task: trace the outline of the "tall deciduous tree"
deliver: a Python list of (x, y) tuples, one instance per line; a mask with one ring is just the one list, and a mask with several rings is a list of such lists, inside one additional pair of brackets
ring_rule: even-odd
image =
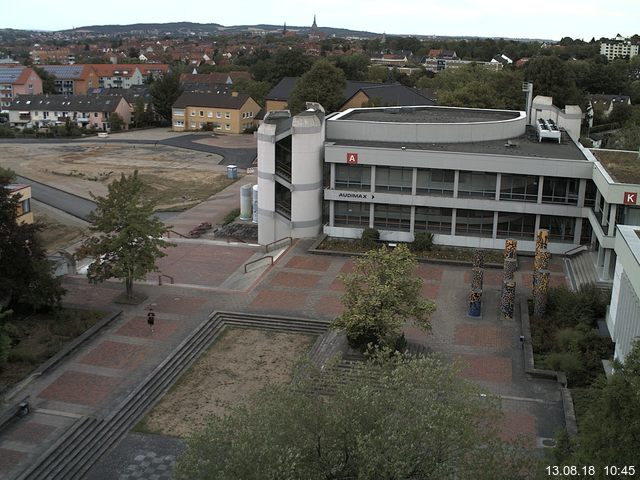
[(534, 95), (541, 95), (553, 97), (555, 105), (561, 108), (568, 104), (576, 104), (581, 105), (584, 103), (584, 99), (576, 86), (575, 79), (571, 71), (562, 60), (554, 56), (539, 56), (531, 59), (525, 66), (525, 80), (533, 82), (534, 86)]
[[(294, 480), (352, 479), (356, 480), (433, 479), (515, 480), (532, 477), (540, 467), (515, 445), (502, 442), (498, 435), (499, 415), (496, 402), (480, 394), (478, 388), (459, 378), (455, 369), (432, 357), (415, 358), (401, 355), (378, 356), (345, 374), (334, 368), (326, 368), (321, 372), (308, 365), (298, 370), (290, 384), (271, 385), (261, 392), (246, 406), (236, 407), (226, 417), (212, 417), (205, 428), (190, 439), (186, 453), (179, 460), (173, 474), (179, 480), (256, 480), (271, 479)], [(319, 395), (314, 392), (319, 387), (331, 395)]]
[(46, 252), (39, 240), (37, 234), (43, 227), (40, 223), (28, 224), (17, 224), (17, 218), (18, 198), (10, 193), (6, 187), (15, 177), (15, 173), (8, 169), (0, 169), (0, 302), (5, 302), (11, 307), (27, 306), (35, 310), (58, 306), (64, 291), (58, 279), (53, 275), (52, 266), (46, 257)]
[(326, 59), (319, 59), (312, 68), (299, 79), (290, 95), (289, 102), (289, 108), (295, 112), (299, 112), (303, 110), (305, 106), (305, 102), (317, 102), (323, 105), (327, 112), (332, 112), (337, 110), (344, 101), (344, 90), (346, 82), (344, 72)]
[(38, 74), (42, 81), (43, 87), (43, 94), (55, 94), (55, 83), (56, 77), (41, 67), (33, 66), (34, 71)]
[(413, 320), (418, 327), (426, 331), (431, 329), (430, 317), (436, 306), (434, 302), (422, 298), (422, 279), (414, 275), (414, 271), (417, 264), (416, 258), (405, 245), (401, 244), (394, 249), (383, 247), (369, 251), (354, 262), (354, 271), (341, 277), (345, 284), (345, 292), (341, 300), (346, 310), (332, 322), (332, 328), (344, 330), (350, 343), (355, 346), (366, 347), (370, 342), (375, 345), (394, 346), (402, 328), (407, 320)]
[(175, 67), (171, 72), (164, 75), (161, 79), (154, 81), (151, 85), (150, 92), (153, 99), (153, 103), (156, 113), (166, 121), (171, 121), (172, 115), (172, 107), (175, 102), (182, 93), (182, 88), (180, 84), (180, 75), (182, 72), (180, 68)]
[(93, 225), (90, 229), (96, 234), (86, 240), (77, 255), (95, 257), (95, 261), (89, 266), (87, 275), (90, 282), (97, 283), (113, 278), (124, 280), (127, 298), (132, 296), (134, 280), (143, 280), (148, 273), (157, 269), (156, 260), (166, 255), (162, 249), (174, 245), (162, 239), (162, 235), (167, 231), (167, 227), (158, 219), (152, 216), (154, 204), (143, 196), (143, 184), (136, 170), (132, 176), (122, 175), (120, 179), (113, 182), (109, 185), (107, 197), (94, 197), (98, 207), (90, 214), (89, 219)]

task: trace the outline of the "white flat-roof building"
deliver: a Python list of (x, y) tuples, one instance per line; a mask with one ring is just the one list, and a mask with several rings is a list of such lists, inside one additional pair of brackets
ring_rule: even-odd
[(611, 280), (616, 262), (614, 247), (616, 224), (640, 223), (640, 210), (637, 206), (640, 185), (614, 178), (592, 153), (577, 143), (576, 121), (582, 113), (573, 107), (552, 118), (544, 117), (553, 105), (537, 107), (534, 99), (531, 119), (526, 112), (429, 106), (378, 108), (356, 108), (326, 116), (318, 105), (292, 118), (286, 111), (268, 115), (258, 132), (259, 242), (265, 244), (287, 236), (310, 237), (322, 232), (335, 237), (359, 238), (366, 227), (377, 228), (385, 241), (413, 241), (415, 233), (425, 231), (433, 232), (435, 244), (501, 249), (506, 238), (517, 238), (519, 251), (535, 251), (535, 232), (541, 228), (550, 229), (550, 253), (561, 254), (582, 245), (588, 246), (600, 280)]

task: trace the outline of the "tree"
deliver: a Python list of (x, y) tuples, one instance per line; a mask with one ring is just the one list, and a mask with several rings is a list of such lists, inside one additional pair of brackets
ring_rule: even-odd
[(124, 120), (118, 113), (114, 112), (109, 115), (108, 120), (108, 121), (110, 125), (110, 131), (114, 132), (118, 132), (122, 130), (124, 126)]
[(405, 245), (401, 244), (391, 250), (384, 246), (378, 249), (370, 250), (355, 261), (353, 273), (342, 275), (345, 286), (345, 292), (342, 298), (342, 302), (345, 308), (344, 312), (332, 322), (331, 328), (344, 330), (350, 343), (355, 346), (366, 347), (370, 342), (375, 345), (390, 346), (394, 345), (406, 321), (412, 319), (417, 326), (426, 331), (431, 330), (430, 316), (436, 307), (435, 303), (422, 299), (422, 279), (413, 275), (417, 262), (415, 257)]
[(305, 109), (305, 102), (318, 102), (329, 112), (336, 111), (344, 101), (344, 89), (346, 83), (344, 73), (338, 68), (326, 59), (320, 59), (314, 64), (312, 68), (299, 79), (290, 95), (289, 102), (289, 108), (296, 113)]
[(580, 93), (576, 85), (575, 80), (570, 71), (562, 60), (555, 56), (543, 56), (533, 58), (525, 65), (525, 79), (534, 83), (534, 93), (537, 95), (552, 96), (554, 100), (554, 104), (562, 108), (568, 104), (583, 104), (583, 97)]
[(260, 82), (248, 79), (240, 78), (233, 83), (233, 91), (247, 94), (253, 98), (259, 105), (264, 106), (265, 102), (264, 97), (268, 94), (271, 89), (271, 85), (266, 82)]
[(133, 112), (133, 125), (138, 128), (147, 125), (148, 115), (146, 111), (144, 99), (142, 96), (138, 96), (135, 101)]
[(592, 465), (597, 466), (596, 473), (592, 478), (611, 478), (605, 476), (604, 467), (608, 465), (634, 465), (638, 468), (637, 460), (640, 449), (640, 340), (636, 340), (632, 350), (626, 357), (624, 364), (618, 364), (614, 374), (590, 403), (584, 419), (580, 424), (579, 434), (569, 449), (569, 454), (563, 463), (567, 465), (573, 464)]
[(39, 310), (48, 307), (58, 307), (64, 291), (59, 280), (53, 275), (52, 266), (47, 259), (45, 250), (42, 246), (36, 234), (44, 228), (40, 223), (28, 224), (17, 224), (18, 197), (11, 194), (6, 187), (15, 177), (15, 173), (8, 169), (0, 169), (0, 300), (11, 308), (23, 306), (29, 307), (33, 310)]
[[(207, 426), (189, 440), (187, 451), (178, 461), (173, 473), (178, 480), (225, 480), (300, 479), (311, 480), (340, 479), (368, 480), (417, 479), (452, 479), (499, 480), (531, 478), (540, 467), (518, 446), (501, 441), (498, 432), (499, 419), (498, 402), (482, 394), (476, 386), (459, 378), (455, 369), (438, 358), (391, 355), (387, 353), (355, 366), (348, 374), (336, 368), (317, 369), (308, 364), (298, 368), (291, 383), (271, 385), (259, 393), (245, 406), (234, 407), (228, 416), (210, 418)], [(317, 395), (318, 388), (332, 393), (328, 395)]]
[(56, 77), (41, 67), (33, 66), (33, 69), (38, 75), (41, 78), (43, 86), (43, 94), (55, 94), (55, 83)]
[(97, 204), (96, 209), (90, 214), (89, 219), (92, 224), (91, 230), (97, 234), (89, 238), (84, 243), (76, 256), (90, 256), (96, 259), (89, 267), (87, 275), (90, 282), (97, 283), (113, 278), (124, 280), (127, 298), (133, 297), (133, 280), (143, 280), (149, 272), (158, 270), (155, 264), (157, 259), (166, 256), (162, 249), (173, 245), (163, 240), (162, 236), (168, 229), (160, 220), (152, 216), (154, 204), (143, 195), (144, 185), (136, 170), (131, 176), (122, 175), (120, 179), (109, 184), (107, 197), (93, 197)]
[(13, 312), (10, 310), (4, 310), (0, 305), (0, 370), (1, 372), (7, 363), (9, 355), (9, 350), (11, 346), (11, 338), (7, 330), (8, 330), (6, 322), (11, 316)]
[(180, 84), (180, 78), (181, 70), (175, 67), (170, 73), (166, 74), (160, 79), (155, 81), (151, 84), (150, 91), (153, 101), (155, 112), (162, 118), (167, 121), (171, 121), (172, 115), (172, 107), (175, 102), (182, 93), (182, 88)]
[(355, 54), (351, 55), (342, 55), (335, 58), (335, 63), (338, 68), (342, 69), (347, 80), (362, 81), (367, 79), (368, 72), (370, 64), (370, 59), (368, 55), (360, 54)]

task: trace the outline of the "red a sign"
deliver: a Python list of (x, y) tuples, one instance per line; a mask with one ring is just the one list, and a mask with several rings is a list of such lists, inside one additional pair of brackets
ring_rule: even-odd
[(636, 205), (637, 203), (637, 199), (638, 193), (636, 192), (625, 192), (624, 195), (624, 204), (627, 205)]
[(347, 153), (347, 164), (357, 164), (358, 162), (358, 154), (356, 153)]

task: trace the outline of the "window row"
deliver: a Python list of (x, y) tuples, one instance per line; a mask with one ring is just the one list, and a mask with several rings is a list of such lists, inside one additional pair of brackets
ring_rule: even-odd
[[(495, 216), (493, 211), (456, 209), (455, 236), (493, 237)], [(536, 215), (519, 213), (497, 212), (496, 238), (515, 238), (532, 240), (535, 232)], [(451, 235), (453, 220), (453, 209), (434, 207), (415, 207), (414, 232), (425, 231)], [(411, 206), (374, 204), (373, 213), (373, 226), (377, 229), (409, 232), (411, 225)], [(334, 226), (367, 228), (370, 223), (370, 204), (354, 202), (334, 202)], [(549, 229), (552, 241), (572, 243), (574, 239), (576, 218), (541, 215), (539, 228)]]
[[(499, 199), (509, 201), (537, 202), (539, 190), (539, 177), (531, 175), (501, 174)], [(458, 177), (457, 194), (459, 198), (481, 198), (496, 199), (497, 173), (460, 171)], [(455, 171), (438, 169), (417, 169), (416, 188), (416, 195), (433, 195), (453, 197), (455, 185)], [(393, 192), (411, 195), (413, 183), (413, 168), (403, 167), (375, 167), (375, 192)], [(542, 203), (578, 205), (579, 178), (544, 177), (542, 193)], [(335, 164), (335, 189), (371, 190), (372, 166)], [(588, 188), (587, 201), (592, 192)]]

